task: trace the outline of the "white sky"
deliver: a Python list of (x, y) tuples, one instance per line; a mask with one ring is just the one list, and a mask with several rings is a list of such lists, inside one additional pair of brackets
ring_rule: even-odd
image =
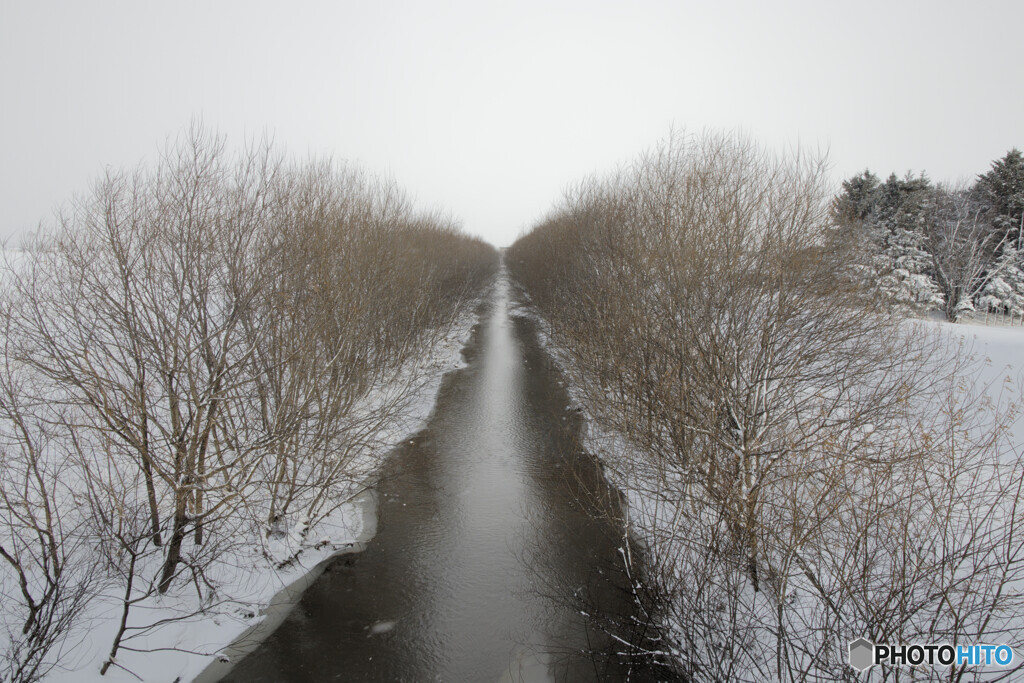
[(85, 189), (104, 166), (131, 166), (154, 155), (195, 116), (236, 143), (267, 131), (293, 155), (331, 155), (395, 177), (425, 208), (442, 208), (462, 219), (465, 229), (502, 246), (543, 216), (568, 183), (630, 159), (675, 128), (740, 129), (769, 145), (828, 149), (837, 181), (867, 167), (880, 174), (925, 170), (935, 180), (971, 178), (1012, 147), (1024, 147), (1024, 2), (831, 2), (657, 2), (653, 1), (505, 2), (149, 2), (0, 0), (0, 237), (17, 236), (51, 215), (54, 205)]

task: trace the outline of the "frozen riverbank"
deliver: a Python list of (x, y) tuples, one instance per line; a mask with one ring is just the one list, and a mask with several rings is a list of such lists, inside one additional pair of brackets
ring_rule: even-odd
[[(648, 550), (658, 576), (652, 591), (637, 597), (651, 606), (667, 636), (663, 647), (694, 680), (773, 680), (783, 678), (774, 668), (777, 643), (797, 644), (792, 661), (839, 679), (846, 669), (846, 645), (856, 637), (880, 637), (859, 616), (894, 603), (894, 593), (916, 601), (908, 615), (887, 612), (889, 634), (898, 622), (901, 641), (944, 642), (935, 638), (989, 643), (1016, 638), (1023, 623), (1019, 598), (1024, 581), (1017, 510), (1024, 428), (1020, 410), (1024, 380), (1024, 330), (907, 320), (904, 330), (958, 357), (958, 363), (923, 366), (921, 386), (936, 381), (941, 403), (932, 394), (911, 396), (918, 403), (913, 423), (901, 433), (920, 439), (886, 440), (879, 452), (895, 454), (891, 471), (839, 451), (840, 457), (817, 450), (809, 453), (807, 470), (783, 481), (778, 487), (793, 496), (772, 509), (761, 538), (778, 543), (763, 553), (760, 591), (754, 588), (745, 568), (728, 551), (720, 515), (688, 473), (671, 470), (664, 452), (654, 453), (602, 421), (600, 386), (571, 386), (570, 392), (587, 421), (584, 442), (588, 451), (601, 458), (610, 481), (626, 494), (631, 532)], [(588, 379), (549, 334), (544, 343), (577, 383)], [(943, 451), (927, 429), (949, 416), (956, 430), (943, 433), (957, 446)], [(708, 668), (714, 646), (730, 652), (727, 671)], [(839, 510), (798, 500), (808, 490)], [(948, 614), (970, 614), (972, 620), (950, 625), (940, 620)], [(997, 679), (1008, 671), (996, 668), (978, 673), (978, 680)], [(791, 543), (786, 531), (805, 531), (800, 543)], [(913, 618), (922, 613), (939, 615), (929, 625)], [(855, 437), (875, 431), (872, 424)], [(987, 627), (980, 617), (994, 615)], [(863, 570), (851, 578), (849, 567)]]
[[(111, 595), (93, 601), (83, 622), (87, 627), (64, 647), (57, 667), (44, 679), (48, 682), (167, 680), (214, 680), (231, 668), (224, 660), (233, 660), (248, 651), (276, 626), (305, 589), (335, 555), (361, 550), (376, 531), (375, 494), (364, 485), (325, 519), (309, 530), (296, 525), (267, 540), (253, 539), (222, 560), (215, 578), (217, 596), (212, 605), (201, 605), (185, 591), (151, 598), (132, 607), (132, 623), (154, 625), (134, 636), (128, 647), (121, 648), (114, 666), (100, 677), (99, 668), (108, 656), (111, 639), (120, 624), (120, 595)], [(381, 432), (378, 445), (368, 454), (363, 466), (371, 481), (384, 456), (405, 437), (421, 429), (431, 413), (444, 374), (463, 366), (462, 350), (477, 319), (472, 305), (467, 307), (451, 329), (409, 372), (418, 377), (416, 390), (399, 417)]]

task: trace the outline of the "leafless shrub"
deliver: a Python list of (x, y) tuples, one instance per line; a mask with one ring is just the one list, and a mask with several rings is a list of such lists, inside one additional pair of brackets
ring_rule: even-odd
[(355, 493), (374, 463), (367, 458), (417, 384), (416, 357), (449, 328), (467, 300), (493, 273), (496, 255), (492, 247), (458, 234), (449, 222), (416, 215), (394, 183), (327, 163), (290, 164), (264, 143), (231, 155), (223, 139), (194, 126), (166, 150), (156, 168), (106, 174), (91, 191), (62, 212), (54, 229), (39, 236), (24, 261), (6, 270), (9, 331), (5, 360), (31, 374), (30, 417), (44, 421), (73, 475), (68, 492), (39, 494), (58, 506), (72, 492), (87, 511), (86, 525), (73, 536), (95, 540), (111, 577), (106, 589), (123, 596), (123, 619), (104, 672), (128, 640), (153, 626), (131, 623), (130, 608), (153, 596), (191, 585), (204, 606), (216, 595), (215, 569), (222, 555), (279, 527), (303, 531)]
[[(647, 547), (649, 585), (637, 594), (650, 612), (661, 612), (683, 673), (695, 680), (832, 680), (853, 674), (845, 665), (845, 642), (869, 633), (879, 639), (930, 635), (960, 641), (1005, 635), (991, 619), (947, 620), (938, 616), (937, 593), (957, 605), (949, 610), (1011, 611), (1021, 553), (1012, 543), (1015, 524), (992, 525), (981, 535), (982, 520), (1006, 519), (1018, 496), (1011, 465), (1000, 464), (1006, 445), (987, 412), (987, 440), (970, 442), (955, 425), (965, 404), (926, 420), (956, 387), (944, 382), (957, 360), (940, 357), (941, 340), (922, 340), (840, 273), (822, 162), (799, 155), (775, 157), (736, 136), (675, 137), (614, 178), (583, 183), (551, 218), (513, 245), (508, 262), (550, 324), (587, 409), (599, 426), (614, 435), (603, 454), (631, 494), (633, 525)], [(966, 526), (940, 528), (943, 545), (930, 548), (943, 570), (908, 574), (907, 556), (916, 541), (908, 536), (944, 517)], [(965, 571), (986, 590), (987, 604), (959, 591)], [(880, 588), (888, 580), (904, 606), (882, 618), (878, 605), (896, 594)], [(952, 571), (951, 558), (968, 550), (979, 561)], [(951, 461), (966, 469), (940, 475), (936, 468)], [(921, 609), (936, 613), (932, 626), (921, 625)], [(937, 582), (926, 596), (924, 575)], [(935, 497), (942, 480), (946, 498)]]
[[(0, 653), (0, 677), (13, 683), (40, 680), (57, 662), (68, 643), (89, 595), (97, 586), (91, 554), (82, 533), (85, 520), (71, 504), (71, 490), (67, 478), (72, 466), (64, 461), (60, 443), (54, 439), (52, 426), (34, 402), (30, 375), (6, 354), (0, 368), (0, 529), (0, 556), (5, 570), (0, 573), (0, 623), (3, 629)], [(9, 311), (5, 302), (2, 317), (5, 332), (9, 332)]]

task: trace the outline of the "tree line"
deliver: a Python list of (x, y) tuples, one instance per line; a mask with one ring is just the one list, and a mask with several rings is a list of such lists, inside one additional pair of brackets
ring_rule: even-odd
[(11, 253), (2, 274), (0, 384), (0, 543), (3, 634), (0, 677), (10, 682), (39, 680), (69, 646), (67, 639), (96, 596), (116, 596), (121, 622), (102, 670), (117, 664), (117, 653), (155, 626), (132, 610), (161, 594), (190, 594), (197, 612), (233, 598), (219, 590), (244, 546), (288, 535), (300, 537), (356, 493), (373, 467), (383, 428), (393, 425), (422, 376), (415, 362), (443, 336), (496, 269), (497, 253), (483, 241), (463, 236), (445, 216), (418, 213), (394, 182), (330, 161), (292, 162), (264, 142), (230, 153), (223, 138), (195, 125), (167, 147), (155, 166), (105, 173), (85, 196), (73, 201), (20, 253)]
[(956, 322), (967, 312), (992, 312), (1022, 316), (1024, 312), (1024, 250), (1021, 240), (1024, 223), (1024, 154), (1013, 148), (971, 185), (952, 186), (932, 183), (925, 174), (898, 177), (893, 173), (883, 182), (869, 170), (844, 181), (833, 207), (837, 221), (843, 228), (841, 236), (859, 247), (853, 266), (854, 275), (874, 284), (878, 293), (903, 310), (941, 309), (949, 320)]
[[(1020, 642), (1024, 548), (1020, 543), (1021, 455), (1007, 439), (1016, 413), (997, 397), (981, 401), (961, 355), (923, 328), (911, 328), (866, 278), (850, 277), (849, 265), (863, 252), (837, 216), (824, 162), (801, 154), (777, 155), (738, 135), (674, 135), (616, 173), (587, 179), (572, 187), (550, 215), (508, 249), (507, 265), (539, 311), (592, 426), (586, 445), (602, 457), (614, 482), (629, 493), (629, 529), (644, 551), (628, 557), (632, 596), (663, 637), (643, 655), (686, 681), (862, 680), (845, 662), (847, 643), (862, 636), (879, 643)], [(974, 669), (916, 671), (921, 679), (974, 680)], [(875, 668), (871, 680), (896, 680), (900, 671)]]

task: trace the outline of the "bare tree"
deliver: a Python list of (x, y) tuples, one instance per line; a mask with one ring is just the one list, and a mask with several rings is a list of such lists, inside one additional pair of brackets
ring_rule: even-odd
[[(842, 277), (843, 255), (835, 253), (822, 162), (799, 155), (777, 157), (736, 136), (674, 137), (615, 177), (583, 183), (551, 218), (514, 244), (508, 261), (547, 320), (582, 403), (604, 437), (590, 440), (629, 495), (631, 528), (645, 543), (647, 586), (634, 592), (647, 613), (658, 615), (681, 672), (693, 680), (828, 680), (846, 678), (845, 643), (864, 634), (895, 639), (909, 634), (958, 640), (1001, 635), (995, 614), (1024, 616), (1014, 598), (1021, 558), (1014, 525), (984, 526), (1016, 509), (1012, 458), (1007, 462), (1002, 408), (978, 416), (979, 439), (967, 438), (958, 422), (970, 400), (957, 394), (963, 376), (955, 359), (940, 353), (946, 342), (912, 333), (857, 283)], [(970, 619), (926, 622), (920, 614), (939, 611), (937, 594)], [(969, 547), (952, 540), (960, 532), (970, 539), (971, 568), (957, 563)], [(984, 588), (985, 601), (959, 589), (968, 584)], [(944, 540), (917, 554), (929, 532)], [(941, 518), (952, 527), (930, 527)]]
[[(357, 493), (379, 460), (382, 431), (393, 427), (422, 375), (415, 360), (446, 332), (467, 301), (492, 275), (497, 255), (489, 245), (461, 235), (442, 217), (417, 215), (394, 183), (324, 161), (290, 165), (264, 142), (230, 154), (223, 139), (195, 125), (167, 148), (156, 168), (106, 173), (89, 193), (60, 212), (56, 226), (37, 237), (23, 260), (4, 271), (7, 341), (3, 360), (29, 378), (25, 417), (53, 442), (53, 455), (18, 457), (51, 473), (57, 465), (73, 473), (66, 487), (40, 489), (32, 501), (58, 508), (71, 496), (87, 512), (67, 541), (39, 559), (52, 572), (59, 554), (87, 542), (98, 549), (109, 576), (103, 592), (118, 594), (122, 622), (102, 670), (118, 664), (117, 653), (160, 624), (139, 623), (137, 606), (191, 585), (198, 600), (186, 613), (209, 608), (219, 599), (213, 571), (224, 556), (280, 527), (305, 530)], [(14, 575), (30, 565), (4, 544)], [(26, 433), (14, 441), (24, 453), (38, 453)], [(33, 529), (44, 539), (46, 526), (11, 532), (18, 539)], [(30, 592), (21, 595), (38, 607), (49, 603)], [(36, 489), (47, 479), (25, 475)], [(12, 531), (21, 521), (14, 515), (5, 521)]]
[(936, 280), (945, 298), (944, 311), (949, 321), (958, 322), (965, 311), (974, 310), (973, 302), (992, 279), (999, 274), (997, 257), (1010, 233), (1005, 232), (1001, 235), (990, 222), (990, 212), (965, 188), (939, 188), (932, 193), (926, 209), (925, 227), (927, 239), (927, 248), (931, 256)]
[[(6, 353), (0, 363), (0, 423), (3, 437), (0, 446), (0, 555), (6, 570), (0, 573), (0, 593), (3, 597), (0, 613), (0, 646), (0, 675), (5, 681), (24, 682), (40, 680), (55, 664), (67, 647), (86, 603), (97, 584), (92, 556), (82, 530), (85, 520), (69, 504), (74, 474), (46, 417), (47, 411), (34, 404), (31, 375)], [(2, 312), (5, 346), (12, 343), (8, 303)]]

